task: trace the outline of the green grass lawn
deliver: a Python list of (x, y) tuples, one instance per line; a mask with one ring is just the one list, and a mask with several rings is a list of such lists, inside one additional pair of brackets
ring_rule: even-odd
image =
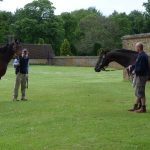
[[(148, 150), (150, 146), (150, 111), (146, 114), (141, 114), (131, 113), (127, 111), (133, 103), (134, 95), (130, 82), (123, 81), (122, 75), (122, 71), (117, 71), (97, 73), (94, 72), (93, 68), (71, 67), (61, 67), (39, 66), (31, 66), (30, 69), (28, 96), (29, 101), (25, 102), (12, 102), (12, 95), (14, 80), (15, 77), (13, 68), (9, 67), (6, 75), (0, 82), (0, 150)], [(150, 100), (150, 83), (147, 86), (147, 96)]]

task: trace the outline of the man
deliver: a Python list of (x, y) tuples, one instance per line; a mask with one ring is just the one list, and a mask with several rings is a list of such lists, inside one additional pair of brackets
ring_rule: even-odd
[(14, 59), (14, 63), (13, 64), (15, 68), (16, 76), (15, 86), (14, 88), (13, 101), (17, 101), (19, 88), (21, 84), (21, 99), (22, 101), (26, 101), (27, 100), (26, 97), (26, 92), (28, 77), (28, 68), (29, 60), (28, 53), (27, 49), (25, 49), (23, 50), (21, 55), (15, 57), (17, 58)]
[(141, 43), (137, 43), (135, 46), (136, 51), (139, 53), (137, 59), (136, 58), (136, 63), (133, 65), (131, 65), (127, 68), (131, 71), (134, 71), (135, 75), (135, 77), (133, 81), (133, 84), (135, 88), (135, 91), (136, 101), (134, 106), (133, 109), (131, 109), (128, 111), (142, 113), (146, 113), (146, 104), (145, 89), (147, 78), (148, 80), (149, 68), (148, 56), (143, 50), (143, 44)]

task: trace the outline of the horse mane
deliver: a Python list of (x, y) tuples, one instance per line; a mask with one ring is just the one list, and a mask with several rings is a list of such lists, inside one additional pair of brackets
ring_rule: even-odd
[(129, 53), (132, 54), (130, 53), (134, 54), (138, 54), (138, 52), (132, 50), (124, 49), (121, 49), (117, 50), (114, 51), (118, 52), (125, 53)]
[(124, 49), (118, 49), (116, 50), (112, 50), (102, 51), (101, 54), (106, 54), (116, 52), (128, 54), (138, 54), (138, 52), (132, 50)]

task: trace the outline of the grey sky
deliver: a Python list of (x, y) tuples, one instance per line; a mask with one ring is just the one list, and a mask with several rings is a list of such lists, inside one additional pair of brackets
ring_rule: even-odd
[[(95, 7), (99, 10), (105, 15), (109, 15), (110, 14), (115, 10), (116, 10), (119, 12), (124, 12), (128, 13), (131, 11), (136, 9), (137, 10), (143, 11), (145, 10), (143, 6), (143, 2), (147, 2), (147, 0), (51, 0), (56, 8), (55, 13), (55, 14), (59, 14), (63, 12), (69, 12), (78, 9), (92, 7), (90, 6)], [(5, 10), (14, 12), (17, 9), (15, 8), (20, 8), (24, 6), (26, 4), (33, 1), (34, 0), (3, 0), (3, 2), (0, 2), (0, 10)]]

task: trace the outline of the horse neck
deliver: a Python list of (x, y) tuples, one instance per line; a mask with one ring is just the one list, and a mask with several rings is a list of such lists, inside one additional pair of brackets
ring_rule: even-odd
[(108, 64), (112, 62), (116, 62), (122, 66), (124, 67), (128, 67), (128, 66), (133, 64), (135, 62), (136, 58), (136, 54), (131, 53), (127, 53), (115, 52), (110, 52), (108, 55), (108, 60), (107, 58)]
[(4, 62), (9, 63), (13, 57), (14, 56), (14, 52), (10, 49), (8, 50), (4, 53), (0, 54), (1, 56), (1, 58)]
[(6, 57), (7, 62), (10, 62), (14, 55), (14, 52), (13, 51), (9, 51)]

